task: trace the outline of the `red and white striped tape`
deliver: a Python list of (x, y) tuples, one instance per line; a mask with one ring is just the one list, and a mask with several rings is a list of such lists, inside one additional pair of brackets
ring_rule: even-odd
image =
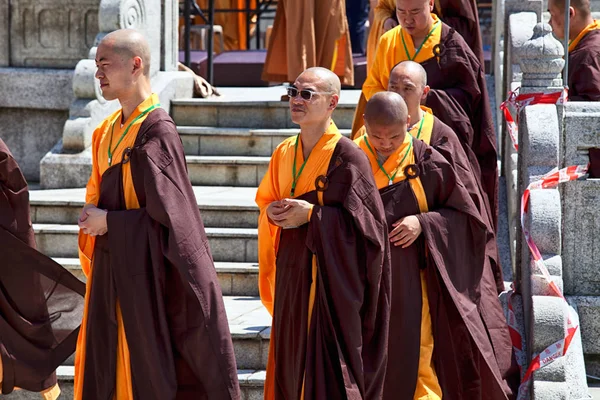
[[(561, 291), (552, 280), (549, 272), (537, 247), (525, 225), (526, 216), (529, 211), (529, 198), (531, 190), (536, 189), (554, 188), (561, 183), (577, 180), (582, 178), (587, 174), (588, 166), (572, 166), (560, 170), (554, 169), (540, 179), (529, 184), (522, 197), (521, 206), (521, 225), (527, 243), (532, 255), (535, 265), (542, 275), (548, 282), (550, 288), (555, 296), (559, 297), (566, 301)], [(540, 353), (533, 356), (532, 360), (523, 377), (519, 390), (517, 400), (524, 400), (529, 398), (529, 382), (534, 372), (565, 355), (574, 336), (579, 327), (575, 322), (576, 318), (570, 310), (567, 320), (567, 333), (566, 337), (550, 345)], [(508, 303), (508, 325), (513, 347), (518, 360), (523, 360), (522, 337), (518, 329), (511, 296)], [(519, 364), (520, 369), (524, 367)]]
[[(508, 132), (515, 150), (518, 150), (518, 117), (520, 109), (526, 106), (538, 104), (565, 104), (568, 99), (568, 92), (566, 88), (559, 91), (547, 93), (536, 93), (518, 94), (520, 87), (509, 93), (507, 100), (503, 102), (500, 106), (508, 126)], [(513, 117), (511, 109), (514, 109), (517, 117)]]

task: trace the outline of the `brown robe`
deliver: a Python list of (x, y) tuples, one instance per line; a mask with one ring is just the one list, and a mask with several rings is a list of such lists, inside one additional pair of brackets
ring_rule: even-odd
[(504, 281), (502, 269), (500, 264), (495, 231), (493, 227), (493, 215), (489, 207), (488, 197), (482, 187), (480, 180), (480, 174), (477, 164), (472, 165), (469, 160), (475, 159), (473, 152), (469, 147), (463, 147), (458, 138), (451, 128), (434, 116), (434, 123), (429, 144), (441, 154), (452, 166), (461, 180), (480, 214), (482, 220), (485, 224), (488, 232), (486, 251), (488, 266), (493, 272), (498, 293), (504, 292)]
[(473, 52), (483, 67), (485, 65), (482, 42), (481, 32), (479, 22), (477, 4), (476, 0), (435, 0), (434, 13), (446, 24), (457, 31), (463, 38), (469, 47)]
[(499, 400), (511, 397), (513, 392), (505, 380), (511, 372), (511, 343), (502, 309), (497, 298), (493, 274), (485, 265), (486, 241), (487, 229), (468, 193), (450, 164), (436, 150), (415, 139), (414, 148), (417, 171), (426, 195), (429, 212), (421, 214), (417, 200), (407, 179), (380, 190), (389, 226), (401, 218), (410, 215), (417, 215), (422, 228), (422, 235), (408, 248), (392, 246), (392, 282), (393, 298), (390, 325), (389, 358), (383, 399), (412, 399), (418, 373), (422, 299), (420, 270), (425, 269), (434, 341), (433, 361), (444, 398), (448, 400), (481, 399)]
[(447, 25), (443, 23), (440, 46), (440, 55), (421, 63), (427, 73), (429, 86), (433, 89), (428, 94), (425, 105), (433, 110), (434, 115), (449, 126), (457, 135), (465, 148), (469, 146), (477, 159), (469, 159), (474, 170), (479, 170), (483, 189), (487, 195), (492, 216), (492, 225), (496, 230), (498, 211), (498, 175), (496, 141), (484, 72), (481, 64), (460, 35)]
[(593, 30), (589, 32), (580, 40), (575, 49), (569, 52), (569, 66), (568, 77), (569, 91), (568, 96), (570, 101), (600, 101), (600, 30)]
[(9, 394), (16, 387), (40, 393), (56, 384), (55, 370), (74, 352), (82, 316), (85, 285), (57, 263), (37, 251), (29, 211), (29, 196), (27, 183), (5, 143), (0, 138), (0, 354), (3, 370), (1, 394)]
[(293, 82), (305, 70), (310, 67), (323, 67), (331, 70), (338, 75), (343, 85), (354, 86), (354, 70), (350, 38), (345, 10), (345, 2), (341, 0), (279, 0), (272, 32), (263, 71), (262, 80), (272, 82)]
[[(124, 160), (108, 169), (102, 178), (99, 208), (107, 209), (108, 234), (97, 237), (93, 262), (94, 277), (90, 291), (83, 398), (110, 398), (115, 386), (116, 367), (117, 329), (115, 312), (117, 299), (121, 308), (130, 352), (133, 392), (135, 399), (240, 399), (235, 358), (222, 296), (204, 228), (188, 176), (183, 147), (174, 123), (163, 109), (158, 109), (148, 115), (141, 127), (133, 149), (125, 155)], [(140, 209), (126, 210), (122, 184), (122, 163), (131, 163), (131, 171)]]
[[(275, 335), (275, 399), (299, 399), (304, 384), (306, 399), (380, 399), (386, 370), (387, 354), (388, 323), (390, 315), (390, 279), (389, 244), (381, 200), (378, 195), (369, 163), (364, 153), (345, 137), (336, 146), (328, 169), (323, 197), (323, 206), (319, 206), (317, 191), (309, 192), (299, 198), (315, 204), (310, 222), (296, 229), (283, 229), (279, 242), (273, 322), (271, 335)], [(312, 254), (317, 256), (317, 271), (316, 293), (308, 337), (308, 316), (309, 295), (312, 279)]]

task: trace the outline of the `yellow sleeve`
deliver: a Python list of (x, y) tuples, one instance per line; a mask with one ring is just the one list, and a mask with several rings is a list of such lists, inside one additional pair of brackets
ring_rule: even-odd
[(384, 32), (384, 24), (387, 19), (395, 16), (396, 10), (395, 0), (378, 0), (380, 1), (375, 3), (378, 4), (373, 9), (373, 21), (368, 38), (367, 53), (367, 68), (370, 73), (375, 57), (379, 41)]
[(367, 78), (363, 86), (363, 93), (367, 100), (368, 100), (376, 93), (387, 90), (389, 71), (385, 71), (388, 67), (388, 58), (393, 56), (394, 49), (390, 45), (391, 34), (397, 32), (396, 28), (385, 33), (381, 38), (377, 47), (376, 56)]

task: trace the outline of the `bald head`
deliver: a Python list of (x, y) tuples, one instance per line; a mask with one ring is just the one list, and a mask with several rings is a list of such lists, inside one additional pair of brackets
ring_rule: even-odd
[(408, 112), (406, 104), (404, 100), (399, 94), (392, 92), (379, 92), (372, 96), (365, 107), (364, 118), (367, 125), (389, 126), (402, 125), (406, 126), (408, 119)]
[(138, 57), (142, 60), (143, 72), (146, 77), (150, 76), (151, 53), (149, 45), (144, 36), (138, 31), (131, 29), (122, 29), (111, 32), (104, 37), (98, 46), (104, 46), (109, 50), (125, 59), (130, 59)]
[[(570, 5), (575, 11), (583, 17), (591, 16), (591, 7), (590, 0), (571, 0)], [(565, 4), (566, 4), (565, 0), (549, 0), (550, 4), (555, 6), (558, 10), (562, 10), (562, 15), (564, 15)]]
[(339, 96), (341, 92), (341, 83), (339, 77), (334, 73), (330, 70), (325, 68), (319, 67), (312, 67), (305, 70), (298, 78), (298, 79), (302, 78), (307, 81), (310, 81), (316, 85), (319, 91), (335, 94)]
[(420, 86), (420, 88), (424, 88), (427, 84), (427, 73), (421, 64), (417, 63), (413, 61), (404, 61), (399, 63), (394, 66), (390, 73), (390, 79), (394, 78), (398, 78), (402, 76), (408, 77), (414, 84)]

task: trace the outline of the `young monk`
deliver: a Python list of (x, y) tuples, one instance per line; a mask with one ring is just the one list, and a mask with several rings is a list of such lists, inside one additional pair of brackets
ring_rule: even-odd
[(56, 400), (60, 394), (55, 372), (56, 368), (74, 352), (83, 306), (84, 284), (55, 262), (37, 251), (30, 215), (29, 194), (26, 180), (6, 144), (0, 138), (0, 254), (2, 258), (0, 262), (0, 394), (9, 394), (15, 389), (19, 388), (41, 393), (41, 399)]
[[(484, 60), (481, 33), (479, 23), (477, 4), (475, 0), (436, 0), (434, 4), (434, 12), (440, 19), (458, 32), (463, 38), (469, 47), (477, 57), (482, 66), (484, 64)], [(381, 36), (386, 32), (398, 26), (399, 17), (397, 15), (396, 0), (379, 0), (374, 8), (373, 19), (368, 39), (367, 62), (368, 71), (374, 61), (378, 42)]]
[[(410, 117), (406, 104), (400, 95), (392, 92), (374, 94), (364, 111), (367, 135), (355, 140), (369, 158), (377, 186), (383, 202), (390, 233), (392, 268), (392, 309), (391, 318), (388, 362), (383, 399), (506, 399), (513, 394), (505, 381), (489, 338), (504, 319), (496, 294), (492, 271), (485, 266), (487, 228), (470, 196), (451, 165), (439, 152), (407, 133)], [(488, 314), (497, 319), (494, 327), (488, 326)], [(496, 302), (485, 301), (486, 297), (495, 298)]]
[(152, 93), (149, 80), (150, 49), (143, 36), (134, 30), (119, 30), (109, 34), (101, 41), (96, 53), (97, 73), (103, 95), (108, 100), (118, 99), (122, 108), (104, 121), (94, 132), (92, 148), (92, 173), (86, 191), (86, 204), (81, 214), (79, 244), (82, 267), (87, 277), (86, 308), (77, 348), (75, 386), (75, 399), (170, 399), (181, 398), (240, 399), (233, 348), (221, 293), (202, 221), (188, 176), (182, 144), (172, 120), (160, 106), (157, 95)]
[[(600, 22), (592, 18), (590, 0), (571, 0), (569, 11), (570, 13), (568, 58), (569, 62), (568, 79), (569, 92), (568, 96), (570, 101), (600, 101)], [(548, 4), (548, 10), (551, 16), (550, 23), (554, 33), (560, 40), (564, 40), (565, 32), (564, 26), (565, 14), (565, 0), (550, 0)]]
[(481, 170), (481, 180), (492, 210), (494, 227), (496, 227), (498, 178), (496, 143), (483, 69), (477, 58), (461, 36), (432, 13), (434, 0), (397, 0), (396, 4), (401, 25), (384, 34), (380, 39), (374, 63), (363, 87), (364, 99), (359, 104), (355, 114), (353, 134), (361, 127), (364, 102), (378, 92), (387, 90), (391, 69), (401, 61), (410, 60), (420, 63), (427, 72), (431, 89), (427, 97), (426, 104), (433, 112), (457, 134), (463, 145), (471, 148), (475, 154)]
[(273, 82), (293, 82), (296, 77), (306, 69), (310, 67), (323, 67), (331, 70), (340, 78), (343, 84), (352, 86), (354, 82), (354, 71), (349, 29), (346, 14), (345, 2), (337, 0), (280, 0), (278, 3), (271, 37), (268, 48), (262, 76), (263, 80)]
[(300, 126), (301, 133), (284, 141), (274, 152), (266, 175), (258, 189), (256, 201), (260, 208), (259, 227), (259, 284), (261, 300), (273, 317), (264, 399), (380, 399), (386, 367), (390, 290), (389, 247), (383, 210), (366, 157), (353, 143), (341, 135), (331, 116), (338, 103), (340, 92), (340, 81), (332, 72), (322, 68), (311, 68), (300, 75), (288, 90), (292, 120)]

